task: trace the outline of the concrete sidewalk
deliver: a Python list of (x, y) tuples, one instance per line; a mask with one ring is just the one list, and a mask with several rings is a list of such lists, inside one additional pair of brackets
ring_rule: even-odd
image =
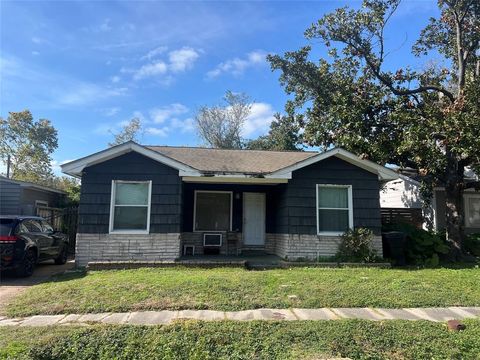
[(205, 321), (219, 321), (223, 320), (240, 321), (262, 320), (267, 321), (292, 321), (358, 319), (377, 321), (384, 320), (422, 320), (442, 322), (454, 319), (459, 320), (470, 318), (480, 318), (480, 307), (449, 307), (447, 308), (415, 308), (393, 309), (371, 308), (350, 308), (292, 309), (261, 309), (227, 312), (208, 310), (154, 311), (118, 313), (80, 314), (56, 315), (39, 315), (23, 318), (12, 318), (0, 317), (0, 326), (36, 326), (59, 325), (85, 325), (97, 323), (110, 324), (155, 325), (165, 325), (177, 320), (190, 319)]

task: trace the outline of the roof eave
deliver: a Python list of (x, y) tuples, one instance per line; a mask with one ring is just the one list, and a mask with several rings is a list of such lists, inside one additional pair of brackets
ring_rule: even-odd
[(138, 153), (176, 169), (180, 172), (186, 174), (193, 176), (199, 176), (201, 172), (189, 166), (160, 153), (140, 145), (132, 141), (130, 141), (123, 144), (115, 146), (110, 148), (70, 162), (65, 164), (61, 165), (62, 172), (75, 177), (81, 177), (83, 171), (86, 167), (94, 165), (117, 157), (133, 151)]
[(336, 148), (317, 155), (287, 167), (271, 173), (270, 176), (275, 177), (284, 176), (290, 178), (293, 171), (294, 171), (313, 164), (334, 156), (370, 172), (377, 174), (380, 181), (389, 181), (397, 179), (399, 177), (396, 172), (381, 165), (375, 163), (369, 160), (362, 159), (352, 153), (340, 148)]

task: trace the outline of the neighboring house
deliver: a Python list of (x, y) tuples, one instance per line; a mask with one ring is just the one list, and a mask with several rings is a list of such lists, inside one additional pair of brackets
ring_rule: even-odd
[(15, 180), (0, 176), (0, 215), (37, 215), (37, 207), (51, 207), (55, 208), (63, 206), (66, 200), (66, 192), (29, 182)]
[[(412, 208), (421, 209), (423, 202), (420, 192), (420, 182), (412, 178), (418, 176), (413, 173), (412, 177), (400, 174), (398, 179), (389, 182), (385, 184), (380, 194), (380, 202), (382, 208)], [(424, 228), (429, 228), (440, 231), (445, 229), (445, 189), (442, 187), (436, 187), (429, 206), (422, 210), (425, 218)], [(465, 191), (464, 196), (465, 226), (465, 234), (480, 232), (480, 192), (470, 189)]]
[(217, 253), (235, 256), (247, 250), (259, 250), (289, 259), (313, 259), (336, 254), (341, 233), (353, 227), (366, 227), (374, 230), (374, 247), (382, 254), (379, 194), (382, 183), (399, 177), (394, 171), (356, 156), (342, 149), (334, 149), (324, 153), (239, 150), (226, 150), (203, 148), (152, 146), (144, 146), (129, 142), (62, 165), (62, 172), (82, 179), (76, 254), (77, 265), (83, 266), (92, 261), (171, 261), (182, 255)]

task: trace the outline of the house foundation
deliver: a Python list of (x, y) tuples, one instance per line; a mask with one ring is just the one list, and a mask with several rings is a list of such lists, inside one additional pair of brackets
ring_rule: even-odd
[(180, 248), (181, 238), (179, 233), (163, 233), (141, 234), (98, 234), (78, 233), (76, 239), (76, 266), (81, 267), (85, 266), (90, 262), (97, 262), (108, 261), (112, 262), (119, 261), (173, 261), (180, 256)]

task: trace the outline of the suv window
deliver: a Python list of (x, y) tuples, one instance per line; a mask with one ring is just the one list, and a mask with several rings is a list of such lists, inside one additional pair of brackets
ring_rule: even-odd
[(28, 231), (29, 232), (34, 233), (43, 232), (42, 226), (41, 226), (39, 221), (31, 219), (23, 222)]
[(6, 236), (10, 235), (12, 227), (14, 226), (15, 220), (13, 219), (0, 219), (0, 235), (6, 235)]
[(41, 223), (43, 228), (43, 232), (48, 233), (49, 233), (53, 232), (53, 228), (52, 227), (49, 223), (44, 220), (42, 220)]
[(15, 233), (18, 234), (24, 233), (28, 233), (28, 230), (25, 225), (24, 222), (20, 222), (16, 228)]

